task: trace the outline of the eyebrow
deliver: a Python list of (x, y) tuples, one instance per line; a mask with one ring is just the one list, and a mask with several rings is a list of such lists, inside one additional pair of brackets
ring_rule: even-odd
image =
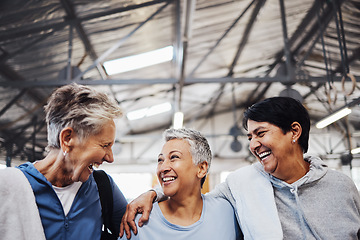
[[(173, 154), (175, 152), (182, 154), (183, 153), (178, 150), (172, 150), (174, 151), (170, 151), (169, 154)], [(163, 156), (165, 155), (162, 153), (161, 152), (158, 156), (158, 157)]]

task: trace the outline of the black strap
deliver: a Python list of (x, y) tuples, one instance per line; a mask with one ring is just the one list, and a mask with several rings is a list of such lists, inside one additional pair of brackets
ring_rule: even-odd
[(102, 215), (104, 227), (102, 232), (101, 239), (102, 240), (111, 240), (113, 239), (115, 240), (119, 237), (114, 234), (116, 232), (112, 223), (113, 203), (113, 196), (110, 181), (106, 173), (102, 170), (97, 170), (92, 173), (97, 184), (99, 193), (102, 210)]

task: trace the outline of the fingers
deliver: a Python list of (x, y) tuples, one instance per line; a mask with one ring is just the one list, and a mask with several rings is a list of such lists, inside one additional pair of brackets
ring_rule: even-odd
[(124, 232), (124, 226), (122, 222), (120, 224), (120, 228), (119, 237), (121, 238), (123, 236)]
[(127, 239), (130, 239), (131, 237), (131, 231), (132, 229), (135, 235), (137, 234), (137, 230), (136, 225), (134, 220), (135, 218), (136, 213), (138, 212), (136, 208), (135, 209), (133, 204), (132, 206), (131, 203), (127, 205), (127, 208), (125, 213), (122, 219), (120, 227), (120, 235), (121, 237), (124, 233), (125, 232)]
[(127, 239), (130, 239), (131, 237), (131, 233), (130, 228), (128, 224), (126, 224), (124, 225), (125, 231), (125, 232)]
[(131, 221), (129, 222), (128, 222), (126, 234), (128, 239), (131, 237), (131, 234), (130, 227), (131, 229), (134, 233), (136, 236), (137, 232), (137, 228), (135, 222), (136, 221)]
[(148, 221), (149, 220), (149, 216), (151, 209), (152, 208), (147, 208), (149, 209), (144, 210), (141, 217), (140, 218), (138, 223), (139, 227), (142, 227), (144, 223)]
[(122, 218), (120, 225), (120, 230), (119, 235), (120, 239), (123, 235), (125, 230), (125, 224), (126, 226), (125, 221), (127, 220), (125, 220), (127, 216), (127, 211), (126, 211)]
[(142, 227), (144, 223), (145, 223), (149, 220), (149, 216), (153, 206), (151, 203), (150, 205), (146, 205), (142, 206), (142, 215), (139, 220), (138, 223), (139, 227)]
[(151, 212), (152, 207), (152, 203), (155, 196), (153, 191), (149, 191), (149, 192), (144, 193), (129, 203), (126, 208), (126, 211), (121, 221), (120, 228), (120, 232), (119, 236), (122, 237), (125, 233), (127, 238), (130, 239), (131, 235), (131, 229), (136, 236), (137, 233), (137, 229), (138, 231), (135, 221), (135, 217), (137, 213), (142, 213), (142, 215), (140, 219), (139, 220), (139, 227), (143, 226), (144, 223), (148, 221), (150, 212)]

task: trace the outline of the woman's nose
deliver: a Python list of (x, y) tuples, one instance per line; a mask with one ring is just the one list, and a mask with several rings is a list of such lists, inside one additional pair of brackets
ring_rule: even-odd
[(164, 160), (161, 165), (158, 166), (160, 172), (166, 172), (170, 170), (170, 161), (166, 160)]
[(259, 141), (255, 139), (251, 139), (249, 144), (249, 148), (251, 152), (255, 152), (258, 147), (259, 149), (260, 144), (261, 145)]
[(104, 158), (105, 161), (110, 163), (114, 162), (114, 160), (113, 153), (111, 148), (109, 148), (106, 153), (105, 157)]

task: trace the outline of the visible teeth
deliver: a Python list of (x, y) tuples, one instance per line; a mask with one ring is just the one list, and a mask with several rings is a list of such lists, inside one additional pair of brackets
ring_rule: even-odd
[(164, 177), (162, 180), (165, 182), (175, 180), (175, 177)]
[(271, 154), (271, 152), (269, 151), (265, 152), (264, 152), (260, 154), (257, 155), (261, 158), (262, 158), (266, 156)]

